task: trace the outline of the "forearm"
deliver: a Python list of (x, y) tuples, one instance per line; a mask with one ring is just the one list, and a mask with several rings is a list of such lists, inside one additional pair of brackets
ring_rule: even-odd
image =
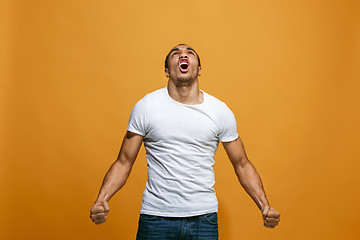
[(233, 141), (223, 143), (225, 149), (234, 168), (236, 174), (241, 184), (245, 190), (251, 197), (257, 205), (261, 211), (264, 221), (264, 226), (271, 228), (275, 227), (279, 221), (280, 213), (274, 209), (270, 207), (265, 193), (261, 179), (258, 173), (253, 165), (248, 159), (246, 155), (244, 147), (240, 138)]
[(253, 164), (249, 161), (244, 161), (246, 162), (241, 165), (239, 163), (239, 166), (235, 167), (235, 171), (238, 178), (241, 184), (245, 190), (251, 197), (257, 205), (261, 211), (265, 206), (269, 206), (269, 203), (266, 197), (266, 196), (261, 179)]
[(108, 171), (105, 176), (96, 201), (109, 201), (112, 196), (119, 190), (123, 187), (131, 171), (132, 165), (129, 161), (120, 161), (118, 158), (112, 165)]

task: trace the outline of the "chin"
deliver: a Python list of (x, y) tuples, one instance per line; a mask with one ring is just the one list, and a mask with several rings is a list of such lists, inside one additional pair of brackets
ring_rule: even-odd
[(182, 74), (178, 76), (177, 80), (181, 82), (191, 82), (196, 79), (196, 75), (194, 78), (191, 74)]
[(180, 86), (190, 86), (194, 81), (194, 79), (189, 76), (181, 76), (177, 77), (175, 81), (174, 80), (175, 85)]
[(178, 78), (178, 81), (183, 82), (191, 82), (192, 80), (192, 78), (188, 76), (182, 76)]

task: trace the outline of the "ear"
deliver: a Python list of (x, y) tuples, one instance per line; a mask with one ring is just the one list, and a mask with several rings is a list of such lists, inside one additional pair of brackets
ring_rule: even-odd
[(169, 73), (168, 68), (165, 68), (165, 74), (168, 79), (169, 77)]
[(198, 76), (201, 76), (201, 67), (199, 66), (198, 72)]

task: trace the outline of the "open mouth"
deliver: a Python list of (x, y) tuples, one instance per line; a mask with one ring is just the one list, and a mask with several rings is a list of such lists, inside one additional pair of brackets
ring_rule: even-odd
[(189, 68), (189, 64), (187, 60), (180, 60), (179, 63), (179, 68), (182, 73), (186, 73), (187, 72)]

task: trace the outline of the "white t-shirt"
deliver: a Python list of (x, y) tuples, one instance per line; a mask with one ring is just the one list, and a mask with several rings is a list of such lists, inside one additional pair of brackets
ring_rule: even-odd
[(189, 217), (218, 211), (218, 204), (214, 188), (215, 180), (213, 168), (215, 162), (213, 158), (217, 149), (219, 141), (228, 142), (238, 139), (236, 121), (234, 115), (224, 103), (203, 91), (204, 98), (202, 104), (188, 105), (178, 102), (171, 98), (166, 87), (148, 94), (135, 105), (131, 113), (127, 130), (143, 136), (144, 145), (146, 150), (148, 177), (143, 195), (140, 213), (168, 217)]

